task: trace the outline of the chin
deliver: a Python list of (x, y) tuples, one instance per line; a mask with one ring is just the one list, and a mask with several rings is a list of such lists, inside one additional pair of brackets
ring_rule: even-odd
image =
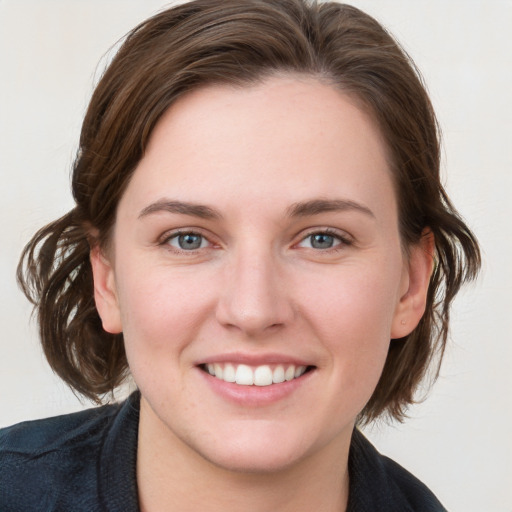
[(217, 467), (233, 473), (250, 474), (259, 474), (263, 475), (268, 474), (273, 474), (285, 471), (289, 469), (299, 462), (302, 458), (296, 454), (282, 453), (271, 452), (263, 453), (252, 450), (243, 449), (239, 450), (235, 453), (225, 453), (221, 454), (217, 453), (209, 455), (202, 454), (209, 462)]
[(281, 472), (289, 469), (307, 458), (309, 454), (318, 449), (314, 440), (307, 440), (298, 432), (293, 433), (288, 429), (284, 429), (272, 424), (271, 428), (245, 429), (237, 435), (223, 435), (218, 442), (202, 447), (196, 446), (196, 451), (205, 459), (217, 467), (236, 473), (265, 474)]

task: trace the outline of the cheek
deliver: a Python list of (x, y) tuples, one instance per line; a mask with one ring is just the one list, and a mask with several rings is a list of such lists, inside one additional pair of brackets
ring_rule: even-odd
[[(364, 339), (367, 333), (380, 332), (389, 338), (394, 313), (399, 299), (400, 271), (389, 272), (384, 268), (375, 267), (360, 268), (347, 266), (336, 273), (327, 273), (323, 276), (317, 275), (315, 279), (307, 280), (300, 293), (304, 309), (309, 311), (326, 328), (336, 332), (343, 336), (350, 333)], [(346, 333), (344, 328), (349, 329)]]
[(178, 354), (196, 337), (200, 326), (209, 313), (211, 297), (204, 285), (196, 279), (175, 272), (170, 276), (169, 271), (154, 269), (150, 271), (135, 273), (125, 272), (123, 276), (131, 276), (130, 280), (121, 281), (118, 286), (121, 313), (126, 350), (131, 366), (138, 365), (150, 360), (164, 360), (169, 362), (169, 353)]
[(314, 286), (306, 286), (301, 293), (303, 298), (302, 307), (305, 316), (330, 355), (327, 364), (331, 364), (337, 368), (333, 373), (334, 378), (343, 379), (343, 385), (355, 389), (363, 387), (364, 382), (371, 388), (376, 385), (386, 359), (390, 341), (392, 323), (399, 294), (400, 273), (398, 269), (388, 272), (381, 266), (376, 265), (368, 270), (357, 268), (345, 269), (336, 276), (316, 280)]

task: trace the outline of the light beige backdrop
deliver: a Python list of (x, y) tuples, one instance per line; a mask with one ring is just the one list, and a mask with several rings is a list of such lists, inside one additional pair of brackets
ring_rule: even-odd
[[(504, 0), (353, 0), (352, 4), (379, 18), (400, 40), (423, 72), (444, 131), (444, 166), (448, 190), (458, 208), (476, 232), (484, 249), (484, 272), (478, 284), (458, 299), (453, 314), (452, 338), (439, 381), (426, 402), (411, 409), (409, 422), (402, 426), (379, 426), (367, 432), (380, 450), (402, 463), (431, 487), (451, 512), (512, 512), (512, 149), (512, 1)], [(77, 145), (80, 123), (99, 68), (97, 64), (115, 41), (134, 25), (166, 4), (158, 0), (0, 0), (0, 325), (0, 427), (22, 420), (70, 412), (84, 406), (52, 375), (40, 352), (35, 324), (30, 322), (30, 307), (16, 287), (14, 275), (19, 251), (36, 229), (70, 208), (69, 171)]]

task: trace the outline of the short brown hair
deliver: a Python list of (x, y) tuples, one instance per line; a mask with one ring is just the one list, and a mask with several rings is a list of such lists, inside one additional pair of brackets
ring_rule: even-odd
[(108, 243), (119, 200), (144, 152), (155, 124), (174, 101), (193, 89), (213, 84), (249, 85), (280, 72), (314, 76), (357, 98), (376, 120), (389, 150), (399, 210), (400, 230), (404, 247), (417, 243), (427, 227), (435, 238), (436, 262), (429, 289), (426, 312), (416, 329), (407, 338), (392, 340), (380, 383), (359, 418), (367, 422), (386, 412), (400, 420), (429, 367), (436, 377), (448, 334), (449, 306), (463, 282), (476, 276), (481, 258), (475, 237), (454, 210), (439, 180), (440, 152), (437, 120), (420, 76), (410, 58), (377, 21), (353, 7), (332, 2), (314, 2), (306, 0), (197, 0), (165, 10), (132, 29), (94, 91), (83, 125), (71, 184), (76, 205), (68, 214), (40, 230), (24, 249), (18, 269), (18, 279), (25, 293), (37, 308), (41, 340), (47, 358), (54, 371), (76, 391), (97, 401), (120, 384), (128, 372), (122, 334), (113, 335), (104, 331), (94, 303), (92, 271), (89, 259), (90, 245)]

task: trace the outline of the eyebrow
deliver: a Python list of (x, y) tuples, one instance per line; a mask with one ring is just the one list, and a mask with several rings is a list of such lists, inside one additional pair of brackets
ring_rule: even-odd
[(155, 213), (164, 212), (193, 216), (204, 219), (219, 219), (223, 217), (218, 211), (208, 206), (199, 204), (173, 200), (161, 199), (145, 207), (140, 213), (138, 217), (139, 219)]
[(362, 213), (370, 217), (375, 218), (374, 214), (367, 206), (351, 200), (339, 199), (316, 199), (309, 201), (295, 203), (288, 208), (287, 212), (290, 217), (302, 217), (321, 214), (321, 213), (337, 211), (347, 211), (354, 210)]
[[(304, 202), (298, 202), (291, 205), (287, 210), (288, 217), (303, 217), (321, 214), (326, 212), (355, 210), (373, 218), (376, 217), (369, 208), (361, 204), (351, 200), (339, 199), (315, 199)], [(200, 204), (166, 199), (161, 199), (144, 208), (140, 213), (138, 217), (139, 219), (152, 214), (163, 212), (187, 215), (205, 219), (221, 219), (222, 215), (216, 210), (208, 206)]]

